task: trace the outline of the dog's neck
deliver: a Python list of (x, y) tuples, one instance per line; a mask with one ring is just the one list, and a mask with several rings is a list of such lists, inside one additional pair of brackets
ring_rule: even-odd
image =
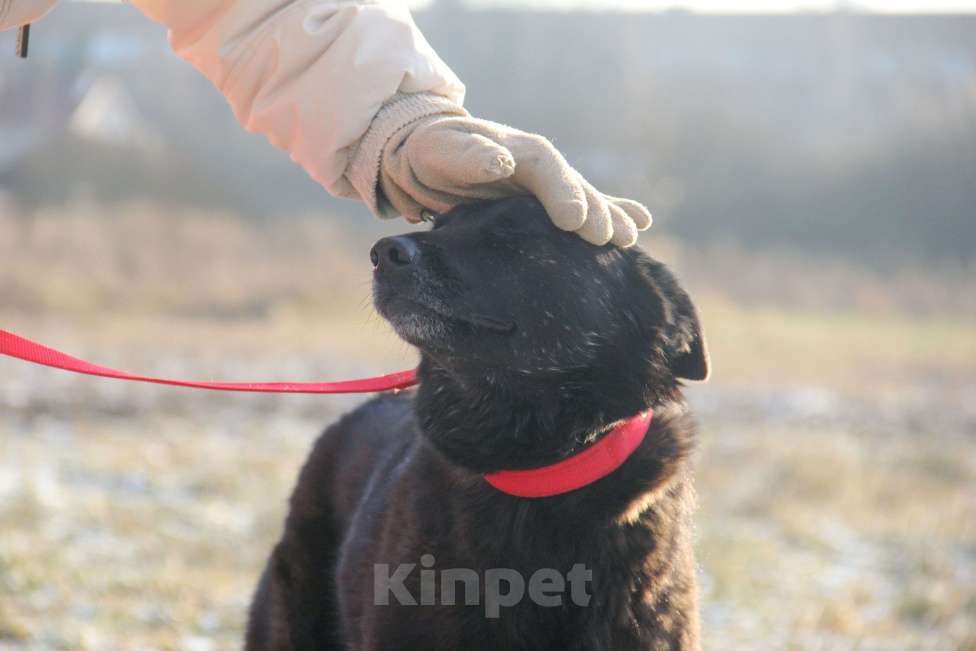
[(587, 448), (607, 433), (614, 424), (677, 398), (677, 391), (667, 394), (633, 389), (634, 376), (602, 377), (590, 370), (561, 372), (557, 377), (532, 377), (490, 370), (456, 372), (424, 356), (419, 367), (420, 385), (415, 402), (417, 422), (426, 438), (451, 462), (478, 473), (534, 468), (559, 462)]
[[(561, 457), (570, 456), (606, 425), (648, 405), (614, 401), (600, 411), (585, 403), (585, 392), (556, 397), (546, 409), (544, 395), (513, 396), (486, 386), (466, 387), (443, 377), (445, 369), (421, 366), (421, 384), (415, 399), (415, 414), (424, 437), (437, 449), (430, 466), (447, 473), (450, 498), (466, 524), (460, 527), (477, 544), (488, 565), (505, 563), (504, 567), (572, 567), (580, 564), (593, 570), (592, 593), (600, 598), (592, 607), (578, 610), (578, 621), (607, 620), (606, 595), (618, 596), (641, 625), (611, 623), (608, 634), (625, 648), (651, 648), (669, 642), (668, 648), (694, 649), (697, 632), (694, 569), (690, 548), (689, 521), (694, 504), (688, 459), (694, 444), (693, 424), (684, 405), (676, 400), (657, 406), (644, 439), (628, 460), (605, 478), (572, 491), (537, 499), (514, 497), (498, 490), (481, 476), (494, 468), (535, 467), (554, 462), (553, 445), (563, 444)], [(621, 589), (619, 576), (636, 577), (635, 582)], [(660, 612), (667, 612), (671, 626), (660, 627)], [(485, 416), (494, 412), (506, 414), (495, 422)], [(501, 400), (508, 400), (509, 410), (498, 409)]]
[[(419, 368), (421, 381), (414, 403), (415, 417), (425, 439), (438, 451), (429, 463), (447, 473), (451, 500), (465, 525), (458, 527), (476, 542), (487, 566), (504, 563), (506, 567), (571, 567), (581, 564), (593, 571), (592, 593), (598, 600), (575, 614), (572, 622), (609, 621), (606, 595), (620, 595), (632, 617), (619, 626), (614, 619), (607, 634), (626, 648), (697, 648), (697, 604), (689, 529), (694, 500), (688, 459), (694, 444), (694, 425), (678, 393), (650, 392), (641, 397), (619, 395), (599, 405), (591, 404), (594, 396), (611, 394), (594, 390), (594, 380), (568, 377), (562, 382), (543, 381), (536, 386), (508, 376), (468, 382), (428, 359)], [(607, 425), (650, 407), (654, 415), (639, 448), (607, 478), (566, 493), (538, 499), (514, 498), (490, 485), (481, 475), (498, 469), (535, 468), (570, 456), (607, 432)], [(636, 577), (622, 595), (619, 576)], [(669, 626), (661, 626), (661, 612), (667, 612)], [(625, 383), (633, 386), (633, 375)]]

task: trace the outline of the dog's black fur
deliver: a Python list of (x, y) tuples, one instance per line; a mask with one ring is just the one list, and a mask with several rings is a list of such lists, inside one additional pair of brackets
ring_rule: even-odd
[[(516, 198), (461, 207), (438, 218), (432, 231), (382, 240), (373, 248), (375, 305), (400, 336), (421, 350), (418, 390), (375, 398), (331, 426), (317, 442), (295, 487), (282, 541), (275, 547), (254, 597), (246, 649), (554, 649), (694, 649), (698, 647), (697, 600), (689, 521), (694, 502), (689, 457), (694, 431), (680, 392), (680, 379), (704, 380), (709, 363), (696, 310), (668, 271), (636, 248), (597, 247), (555, 228), (535, 199)], [(565, 575), (578, 563), (592, 571), (587, 606), (570, 603), (568, 591), (559, 607), (537, 605), (527, 598), (490, 619), (482, 605), (374, 605), (374, 564), (417, 564), (406, 584), (419, 596), (420, 558), (433, 554), (437, 568), (516, 569), (527, 579), (538, 568), (555, 568)], [(481, 473), (551, 464), (590, 445), (616, 423), (653, 407), (652, 426), (638, 450), (614, 473), (572, 493), (537, 499), (510, 497), (487, 484)]]

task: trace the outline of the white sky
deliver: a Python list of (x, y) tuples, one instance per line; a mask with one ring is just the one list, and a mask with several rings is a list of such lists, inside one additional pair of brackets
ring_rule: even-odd
[[(976, 13), (976, 0), (470, 0), (471, 4), (482, 6), (526, 6), (552, 8), (651, 10), (684, 9), (701, 12), (768, 13), (785, 13), (797, 11), (827, 11), (840, 7), (884, 13)], [(412, 5), (421, 6), (427, 4), (429, 0), (415, 0)]]
[[(883, 13), (976, 13), (976, 0), (467, 0), (471, 5), (482, 6), (530, 7), (559, 9), (567, 8), (595, 10), (604, 9), (618, 9), (635, 11), (648, 10), (660, 11), (671, 9), (684, 9), (698, 12), (761, 13), (788, 13), (798, 11), (827, 11), (840, 7)], [(432, 0), (406, 0), (413, 7), (421, 7), (431, 4)], [(86, 0), (116, 2), (120, 0)]]

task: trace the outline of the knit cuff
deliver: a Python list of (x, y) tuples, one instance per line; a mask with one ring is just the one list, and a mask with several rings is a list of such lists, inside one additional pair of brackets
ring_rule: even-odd
[(447, 98), (431, 93), (406, 94), (398, 93), (383, 105), (372, 121), (368, 130), (362, 138), (346, 169), (345, 176), (367, 206), (377, 217), (390, 218), (399, 216), (391, 205), (385, 201), (378, 189), (382, 155), (386, 144), (400, 130), (426, 117), (446, 114), (467, 116), (465, 109)]

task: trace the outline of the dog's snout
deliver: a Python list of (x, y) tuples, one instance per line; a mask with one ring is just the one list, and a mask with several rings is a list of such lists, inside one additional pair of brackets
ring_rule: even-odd
[(404, 267), (414, 264), (419, 256), (419, 249), (415, 241), (408, 236), (397, 236), (383, 238), (376, 242), (370, 250), (370, 258), (374, 268), (399, 267)]

